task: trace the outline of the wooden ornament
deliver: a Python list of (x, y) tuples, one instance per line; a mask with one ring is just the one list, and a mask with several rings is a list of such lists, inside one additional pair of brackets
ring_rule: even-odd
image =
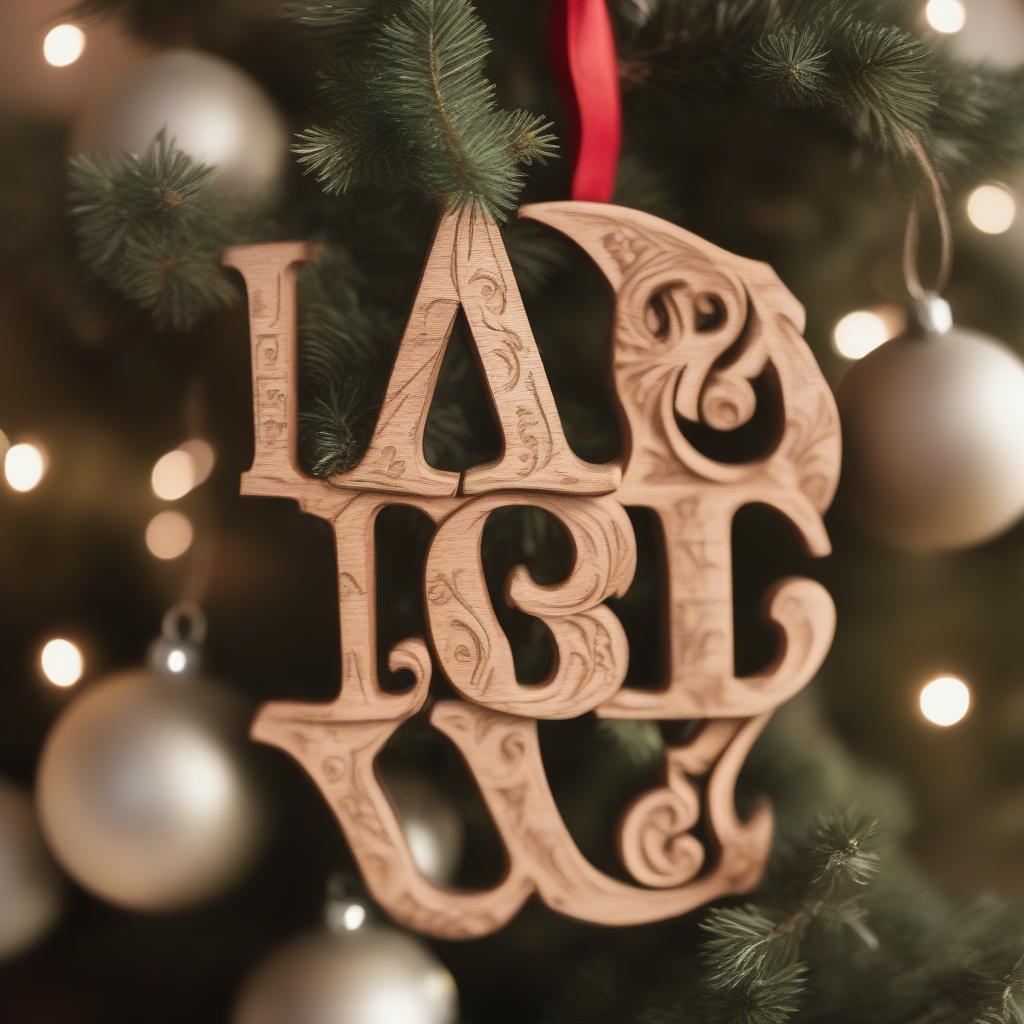
[[(738, 509), (754, 503), (772, 506), (791, 521), (814, 556), (830, 551), (821, 516), (834, 494), (839, 468), (839, 427), (832, 397), (802, 337), (803, 310), (768, 266), (732, 255), (661, 219), (612, 205), (568, 201), (525, 207), (520, 214), (562, 231), (591, 256), (615, 292), (611, 379), (627, 437), (622, 461), (601, 467), (580, 460), (569, 448), (497, 226), (472, 206), (442, 216), (401, 343), (373, 437), (359, 465), (325, 482), (307, 476), (298, 461), (295, 267), (315, 254), (307, 244), (287, 243), (235, 247), (224, 257), (247, 281), (251, 330), (255, 453), (242, 493), (290, 498), (333, 525), (337, 547), (342, 679), (338, 696), (330, 704), (271, 703), (258, 713), (252, 735), (291, 753), (317, 784), (337, 817), (373, 896), (398, 922), (440, 938), (476, 938), (501, 928), (534, 893), (553, 910), (605, 926), (637, 924), (679, 915), (720, 896), (749, 891), (760, 879), (771, 839), (771, 813), (762, 804), (743, 822), (732, 805), (735, 780), (747, 754), (774, 709), (805, 685), (824, 659), (834, 631), (834, 607), (825, 589), (809, 579), (785, 579), (770, 593), (767, 611), (780, 633), (778, 656), (762, 674), (737, 678), (733, 666), (732, 523)], [(507, 873), (488, 891), (452, 891), (420, 875), (375, 767), (376, 757), (401, 724), (424, 707), (431, 682), (432, 655), (462, 700), (438, 701), (429, 721), (457, 747), (473, 775), (507, 853)], [(690, 719), (701, 722), (689, 742), (666, 750), (664, 782), (626, 808), (619, 832), (620, 858), (637, 885), (600, 873), (579, 852), (558, 811), (541, 757), (536, 720), (572, 718), (590, 711), (608, 718)], [(507, 578), (505, 600), (546, 624), (557, 654), (547, 681), (523, 686), (516, 678), (511, 648), (490, 603), (481, 560), (482, 531), (491, 513), (507, 506), (537, 506), (561, 521), (575, 548), (574, 565), (562, 583), (541, 586), (520, 566)], [(423, 579), (429, 638), (409, 637), (391, 649), (388, 667), (409, 670), (413, 682), (405, 692), (384, 692), (377, 676), (374, 528), (379, 511), (395, 503), (420, 509), (436, 524)], [(423, 431), (443, 354), (460, 307), (465, 313), (503, 438), (501, 457), (458, 474), (430, 467), (423, 454)], [(627, 682), (628, 638), (606, 600), (627, 590), (635, 573), (636, 549), (628, 507), (651, 509), (662, 531), (668, 679)], [(755, 381), (772, 376), (782, 411), (778, 440), (770, 452), (748, 463), (725, 462), (699, 450), (679, 422), (728, 432), (750, 422), (759, 404)]]

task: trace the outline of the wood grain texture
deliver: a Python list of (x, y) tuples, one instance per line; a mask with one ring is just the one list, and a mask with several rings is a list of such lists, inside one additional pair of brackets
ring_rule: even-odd
[[(337, 554), (342, 677), (337, 698), (328, 704), (272, 703), (259, 712), (252, 734), (287, 751), (302, 765), (330, 803), (374, 897), (398, 922), (441, 938), (469, 938), (502, 928), (533, 893), (558, 912), (603, 925), (637, 924), (677, 915), (722, 895), (746, 892), (760, 879), (771, 838), (771, 811), (761, 805), (743, 822), (732, 805), (736, 775), (772, 711), (809, 681), (828, 651), (835, 613), (826, 590), (810, 579), (783, 579), (767, 597), (767, 612), (781, 637), (775, 661), (755, 676), (734, 675), (731, 525), (738, 510), (752, 503), (769, 505), (789, 520), (814, 556), (830, 550), (821, 517), (838, 482), (839, 434), (834, 402), (802, 338), (803, 310), (768, 267), (725, 252), (665, 221), (615, 206), (575, 202), (526, 207), (521, 213), (564, 232), (594, 259), (615, 293), (611, 378), (625, 429), (626, 449), (621, 462), (599, 467), (580, 461), (568, 447), (539, 354), (496, 225), (472, 208), (441, 217), (371, 443), (357, 467), (327, 482), (310, 478), (299, 468), (296, 429), (295, 265), (315, 254), (298, 242), (239, 247), (225, 257), (246, 279), (250, 303), (255, 453), (242, 493), (289, 497), (333, 525)], [(431, 680), (431, 654), (464, 701), (440, 701), (429, 721), (458, 748), (478, 786), (507, 852), (507, 873), (488, 891), (450, 891), (419, 874), (374, 764), (398, 726), (425, 706)], [(701, 720), (692, 741), (666, 752), (664, 782), (626, 808), (619, 831), (620, 858), (637, 885), (598, 872), (581, 854), (561, 819), (541, 759), (536, 719), (574, 717), (592, 710), (605, 717)], [(488, 516), (510, 506), (540, 507), (563, 524), (576, 550), (572, 568), (561, 583), (539, 586), (523, 566), (511, 570), (504, 599), (546, 625), (557, 653), (547, 681), (524, 686), (516, 679), (513, 653), (490, 601), (480, 555)], [(465, 314), (504, 441), (500, 458), (457, 475), (430, 467), (423, 454), (423, 432), (444, 349), (460, 307)], [(404, 692), (385, 691), (378, 679), (374, 531), (378, 513), (392, 503), (416, 507), (436, 523), (422, 582), (430, 638), (410, 637), (393, 646), (388, 668), (408, 670), (412, 681)], [(629, 642), (606, 601), (629, 588), (637, 560), (628, 507), (649, 508), (662, 532), (667, 679), (626, 686)], [(766, 378), (775, 383), (780, 414), (771, 450), (743, 463), (714, 457), (689, 438), (687, 422), (726, 435), (753, 421)]]
[[(824, 556), (831, 550), (821, 517), (834, 496), (840, 464), (840, 432), (835, 402), (801, 334), (804, 311), (767, 265), (738, 257), (656, 217), (603, 204), (572, 202), (526, 207), (520, 213), (564, 232), (591, 256), (611, 285), (615, 298), (612, 354), (614, 390), (625, 428), (626, 458), (617, 498), (623, 505), (652, 509), (663, 532), (668, 679), (659, 687), (624, 687), (598, 710), (601, 715), (624, 718), (697, 718), (759, 714), (777, 706), (807, 683), (826, 655), (835, 627), (834, 607), (825, 589), (811, 580), (784, 580), (768, 598), (768, 615), (783, 637), (775, 664), (760, 676), (736, 678), (734, 668), (731, 532), (736, 511), (752, 503), (770, 506), (789, 518), (812, 555)], [(749, 421), (757, 408), (753, 382), (770, 367), (777, 379), (781, 406), (781, 436), (771, 453), (745, 464), (718, 462), (699, 451), (679, 427), (677, 418), (722, 430), (735, 430)]]

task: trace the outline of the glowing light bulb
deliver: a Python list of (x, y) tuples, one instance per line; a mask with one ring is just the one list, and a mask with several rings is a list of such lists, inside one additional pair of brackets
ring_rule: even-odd
[(40, 654), (40, 664), (43, 674), (49, 682), (60, 687), (69, 687), (77, 683), (83, 674), (84, 664), (82, 653), (76, 644), (64, 638), (55, 638), (48, 641), (43, 647)]
[(46, 467), (45, 451), (39, 446), (28, 443), (18, 443), (8, 449), (4, 458), (4, 474), (7, 482), (12, 489), (21, 492), (30, 491), (38, 485), (45, 473)]
[(147, 547), (151, 554), (157, 558), (167, 560), (178, 558), (187, 551), (193, 541), (193, 528), (188, 517), (179, 512), (170, 510), (159, 513), (151, 519), (146, 529), (145, 539)]
[(925, 10), (925, 17), (929, 24), (934, 30), (944, 34), (954, 34), (962, 30), (966, 22), (967, 12), (962, 0), (929, 0)]
[(923, 716), (931, 723), (943, 727), (950, 727), (961, 721), (967, 715), (971, 701), (971, 694), (967, 685), (961, 680), (952, 676), (941, 676), (927, 683), (921, 690), (919, 696), (919, 705)]
[(986, 184), (978, 187), (972, 191), (967, 200), (967, 215), (974, 227), (985, 234), (1001, 234), (1007, 231), (1014, 223), (1017, 213), (1017, 203), (1013, 194), (1003, 187), (995, 184)]
[(836, 325), (834, 332), (834, 342), (836, 350), (847, 359), (855, 360), (863, 357), (900, 333), (905, 325), (905, 315), (896, 306), (880, 306), (870, 310), (858, 310), (845, 315)]
[(48, 64), (55, 67), (63, 67), (74, 63), (80, 58), (85, 48), (86, 38), (84, 32), (76, 25), (66, 23), (55, 26), (47, 33), (43, 42), (43, 51), (44, 57)]
[(187, 494), (195, 485), (195, 476), (192, 456), (181, 448), (164, 454), (155, 464), (151, 476), (151, 486), (156, 496), (164, 500), (176, 500)]
[(362, 905), (354, 903), (346, 907), (342, 914), (342, 924), (345, 929), (349, 931), (354, 931), (359, 929), (364, 924), (366, 917), (366, 910)]
[(164, 500), (172, 501), (183, 497), (206, 480), (211, 473), (215, 460), (213, 449), (207, 442), (200, 439), (194, 439), (184, 443), (178, 448), (163, 455), (155, 464), (151, 476), (151, 485), (156, 496)]
[(166, 658), (166, 666), (169, 671), (176, 674), (183, 672), (187, 666), (188, 660), (186, 652), (179, 648), (174, 648), (169, 651)]

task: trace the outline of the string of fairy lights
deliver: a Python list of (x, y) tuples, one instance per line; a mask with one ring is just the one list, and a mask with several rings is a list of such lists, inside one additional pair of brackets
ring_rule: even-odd
[[(156, 499), (170, 503), (180, 500), (210, 477), (216, 455), (207, 441), (194, 438), (158, 458), (151, 471), (151, 487)], [(849, 360), (857, 360), (900, 334), (906, 326), (904, 311), (893, 303), (848, 312), (834, 327), (833, 341), (838, 354)], [(1011, 189), (998, 182), (982, 182), (967, 195), (964, 212), (969, 223), (981, 234), (998, 235), (1008, 232), (1017, 220), (1019, 202)], [(917, 705), (924, 719), (937, 727), (951, 727), (965, 719), (971, 707), (971, 688), (960, 678), (943, 674), (924, 683), (917, 692)], [(194, 543), (194, 527), (188, 516), (177, 508), (164, 508), (152, 516), (144, 528), (146, 550), (157, 560), (171, 561), (182, 557)], [(4, 437), (3, 474), (8, 487), (18, 494), (28, 494), (43, 483), (48, 467), (47, 451), (37, 440), (25, 440), (8, 446)], [(65, 637), (52, 637), (41, 645), (38, 664), (43, 678), (56, 687), (73, 687), (86, 673), (85, 657), (79, 644)], [(86, 52), (87, 36), (80, 26), (64, 22), (47, 30), (41, 48), (46, 63), (57, 69), (75, 64)], [(923, 9), (924, 20), (933, 31), (950, 36), (962, 31), (968, 20), (968, 8), (962, 0), (928, 0)], [(175, 651), (168, 653), (168, 667), (175, 672)]]
[[(193, 438), (161, 456), (154, 465), (150, 477), (150, 485), (155, 498), (164, 502), (177, 502), (205, 482), (212, 472), (216, 460), (214, 448), (204, 439)], [(10, 446), (0, 432), (0, 448), (3, 452), (3, 477), (9, 489), (19, 495), (27, 495), (44, 483), (48, 466), (47, 450), (37, 441), (22, 441)], [(192, 545), (194, 534), (192, 520), (179, 509), (165, 508), (155, 513), (145, 525), (144, 538), (146, 549), (156, 560), (169, 561), (182, 557)], [(72, 687), (82, 679), (86, 669), (83, 647), (73, 639), (66, 637), (51, 637), (41, 644), (38, 662), (42, 677), (54, 686), (62, 688)], [(166, 659), (168, 671), (179, 672), (186, 667), (185, 653), (169, 650)]]

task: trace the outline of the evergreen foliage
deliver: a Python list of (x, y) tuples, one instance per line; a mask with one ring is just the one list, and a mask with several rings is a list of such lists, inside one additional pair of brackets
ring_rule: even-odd
[[(469, 0), (409, 0), (407, 4), (388, 7), (392, 11), (358, 48), (324, 75), (322, 91), (327, 114), (325, 121), (300, 133), (295, 152), (328, 193), (342, 193), (358, 182), (411, 185), (449, 208), (476, 201), (495, 217), (503, 217), (514, 207), (523, 183), (522, 167), (554, 155), (553, 137), (542, 117), (523, 111), (498, 111), (492, 83), (482, 73), (491, 43)], [(317, 4), (304, 17), (316, 23), (328, 18), (335, 27), (346, 23), (351, 7)]]
[(204, 313), (233, 299), (235, 293), (221, 269), (220, 256), (224, 246), (237, 239), (242, 223), (239, 209), (213, 189), (203, 188), (211, 170), (188, 157), (161, 133), (144, 154), (111, 158), (83, 155), (72, 158), (70, 170), (71, 200), (84, 264), (122, 294), (152, 314), (158, 325), (187, 331)]
[[(507, 217), (524, 187), (524, 168), (553, 156), (552, 137), (544, 115), (500, 108), (487, 73), (502, 62), (470, 0), (296, 0), (282, 6), (319, 58), (318, 114), (297, 136), (295, 154), (324, 194), (301, 182), (266, 222), (224, 200), (202, 168), (161, 137), (145, 155), (115, 158), (77, 157), (72, 162), (72, 205), (84, 265), (163, 324), (185, 330), (236, 292), (218, 265), (220, 248), (248, 237), (317, 234), (325, 254), (302, 278), (303, 455), (312, 472), (328, 478), (354, 464), (371, 429), (437, 208), (479, 202), (497, 218)], [(903, 796), (845, 755), (805, 702), (780, 714), (751, 760), (750, 773), (775, 796), (779, 844), (765, 885), (745, 904), (718, 906), (703, 915), (699, 934), (685, 921), (644, 942), (576, 969), (545, 1018), (551, 1024), (1024, 1024), (1024, 914), (999, 902), (957, 912), (898, 852), (909, 824)], [(815, 166), (820, 191), (845, 193), (840, 266), (851, 265), (852, 238), (860, 214), (907, 161), (907, 140), (919, 138), (951, 186), (1014, 167), (1024, 160), (1024, 73), (961, 64), (916, 31), (917, 5), (898, 0), (613, 0), (629, 131), (616, 199), (682, 221), (696, 203), (669, 161), (657, 162), (673, 135), (692, 140), (689, 156), (748, 127), (751, 111)], [(602, 368), (591, 339), (599, 313), (582, 329), (556, 307), (547, 322), (560, 341), (543, 355), (571, 384), (557, 394), (568, 431), (606, 440), (612, 417), (591, 408)], [(465, 400), (476, 369), (457, 344), (449, 350), (427, 431), (428, 458), (434, 463), (480, 453), (488, 410)], [(565, 250), (536, 225), (511, 223), (503, 230), (517, 276), (528, 297), (555, 285), (554, 308), (574, 276)], [(183, 5), (135, 0), (85, 0), (79, 12), (121, 17), (138, 33), (167, 42), (180, 16), (203, 26), (199, 6), (225, 14), (226, 1)], [(664, 743), (653, 723), (602, 722), (600, 756), (616, 773), (652, 770)], [(534, 557), (548, 549), (542, 519), (521, 528)], [(899, 197), (876, 214), (890, 232), (904, 206)], [(783, 257), (795, 250), (807, 261), (806, 235), (778, 242)], [(818, 195), (823, 213), (820, 241), (840, 215)], [(542, 192), (557, 169), (539, 168), (536, 177)], [(511, 17), (503, 0), (489, 9), (492, 18)]]

